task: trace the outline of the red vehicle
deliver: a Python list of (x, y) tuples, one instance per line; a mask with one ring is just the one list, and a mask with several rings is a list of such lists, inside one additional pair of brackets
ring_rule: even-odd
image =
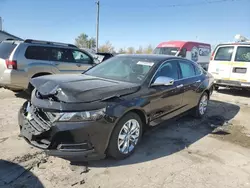
[(183, 57), (198, 63), (199, 64), (206, 70), (207, 70), (210, 59), (211, 49), (211, 45), (209, 44), (197, 42), (176, 41), (170, 41), (168, 42), (163, 42), (158, 45), (155, 49), (153, 53), (156, 54), (163, 54), (177, 56)]

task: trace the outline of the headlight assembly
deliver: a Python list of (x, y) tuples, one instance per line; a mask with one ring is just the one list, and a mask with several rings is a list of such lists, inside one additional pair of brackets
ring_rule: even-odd
[(60, 117), (59, 117), (58, 121), (73, 121), (77, 122), (78, 121), (95, 121), (101, 119), (105, 114), (105, 108), (102, 109), (90, 111), (78, 112), (69, 112), (61, 113)]

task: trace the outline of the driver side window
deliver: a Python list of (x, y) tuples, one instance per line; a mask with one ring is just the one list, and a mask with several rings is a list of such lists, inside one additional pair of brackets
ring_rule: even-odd
[(77, 50), (73, 50), (72, 52), (74, 60), (76, 63), (89, 64), (93, 63), (92, 62), (91, 58), (86, 54), (82, 52)]
[(161, 76), (166, 77), (173, 78), (171, 79), (178, 80), (179, 78), (178, 65), (178, 61), (176, 60), (170, 60), (172, 61), (167, 61), (167, 62), (161, 65), (160, 70), (159, 68), (155, 76), (154, 81), (159, 77)]

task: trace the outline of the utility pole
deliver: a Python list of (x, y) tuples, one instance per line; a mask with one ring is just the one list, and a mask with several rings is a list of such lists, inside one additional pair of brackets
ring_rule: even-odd
[(3, 31), (3, 20), (1, 16), (0, 19), (0, 31)]
[(100, 4), (99, 0), (97, 1), (96, 2), (97, 6), (97, 10), (96, 25), (96, 52), (98, 52), (99, 38), (99, 8)]

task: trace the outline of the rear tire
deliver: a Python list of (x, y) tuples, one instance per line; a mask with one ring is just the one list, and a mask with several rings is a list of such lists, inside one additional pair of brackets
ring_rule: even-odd
[(207, 93), (208, 92), (204, 92), (200, 98), (200, 99), (196, 107), (195, 108), (195, 117), (197, 118), (201, 118), (206, 114), (208, 102), (209, 101), (209, 97)]
[(107, 151), (107, 154), (115, 159), (124, 159), (130, 156), (135, 150), (137, 146), (141, 139), (142, 135), (143, 124), (142, 121), (139, 116), (135, 113), (130, 112), (132, 113), (128, 113), (120, 119), (120, 120), (116, 125), (112, 133)]

